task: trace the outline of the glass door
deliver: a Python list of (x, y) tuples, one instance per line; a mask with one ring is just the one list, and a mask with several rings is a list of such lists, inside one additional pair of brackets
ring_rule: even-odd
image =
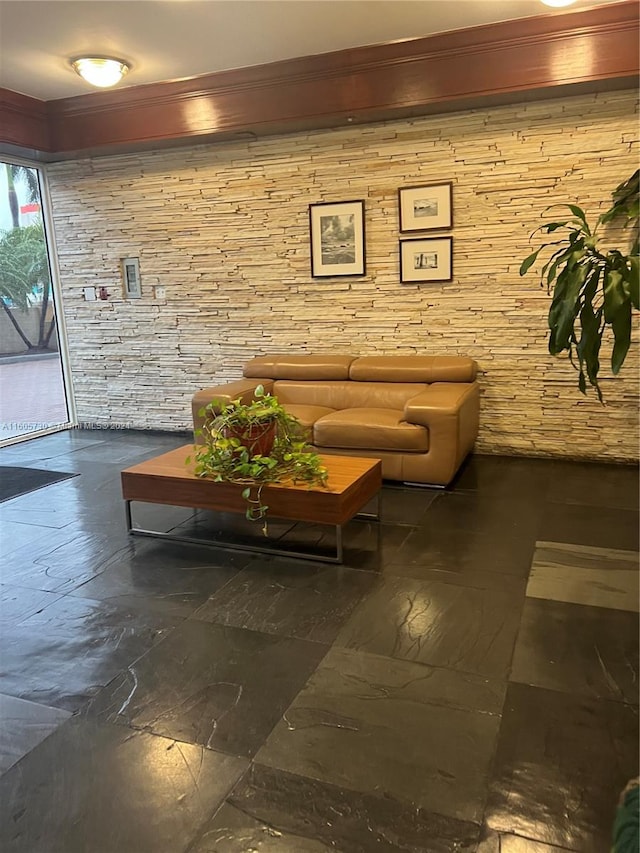
[(0, 446), (69, 427), (73, 419), (69, 380), (66, 366), (64, 330), (56, 309), (59, 297), (55, 272), (56, 266), (51, 247), (46, 191), (41, 168), (25, 162), (0, 162)]

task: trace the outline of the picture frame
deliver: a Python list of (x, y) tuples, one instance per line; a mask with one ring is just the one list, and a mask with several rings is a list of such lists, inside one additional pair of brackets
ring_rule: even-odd
[(443, 182), (426, 185), (399, 188), (398, 193), (399, 219), (399, 229), (401, 233), (430, 230), (447, 230), (452, 228), (453, 224), (452, 195), (452, 182)]
[(311, 254), (311, 274), (313, 278), (344, 276), (361, 276), (365, 274), (366, 264), (364, 200), (351, 200), (352, 201), (314, 203), (309, 205), (310, 248)]
[(451, 282), (453, 275), (453, 238), (450, 236), (438, 237), (418, 238), (399, 241), (400, 269), (400, 277), (401, 283), (437, 282)]

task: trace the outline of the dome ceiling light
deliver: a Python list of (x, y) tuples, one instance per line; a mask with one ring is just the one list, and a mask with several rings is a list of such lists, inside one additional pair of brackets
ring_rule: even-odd
[(577, 0), (540, 0), (543, 4), (551, 7), (558, 8), (565, 7), (574, 4)]
[(130, 65), (123, 60), (115, 58), (94, 56), (92, 57), (80, 57), (71, 61), (71, 66), (83, 79), (92, 85), (101, 88), (107, 88), (116, 85), (130, 69)]

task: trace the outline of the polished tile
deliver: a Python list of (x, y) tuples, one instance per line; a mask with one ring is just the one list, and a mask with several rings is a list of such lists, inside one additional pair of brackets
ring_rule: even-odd
[(361, 793), (260, 765), (255, 763), (228, 797), (227, 801), (205, 828), (203, 833), (189, 853), (314, 853), (341, 851), (345, 853), (417, 853), (470, 853), (475, 850), (478, 833), (477, 825), (434, 814), (382, 794)]
[[(267, 517), (267, 525), (268, 537), (263, 532), (263, 522), (258, 520), (249, 520), (241, 513), (196, 510), (192, 517), (179, 525), (175, 532), (183, 536), (191, 536), (197, 539), (215, 540), (216, 538), (241, 541), (243, 540), (260, 543), (263, 539), (278, 540), (290, 531), (296, 526), (293, 521)], [(309, 527), (313, 532), (312, 541), (319, 541), (325, 530), (318, 525), (305, 525), (300, 527), (300, 532), (304, 534)]]
[(93, 717), (239, 755), (250, 756), (254, 754), (327, 651), (326, 647), (320, 644), (194, 621), (184, 622), (164, 641), (123, 671), (88, 705), (87, 713)]
[(474, 492), (486, 498), (528, 501), (535, 505), (546, 499), (553, 472), (553, 461), (540, 458), (533, 458), (471, 454), (465, 462), (447, 491), (455, 493)]
[(553, 460), (553, 470), (549, 492), (549, 499), (556, 503), (565, 503), (585, 505), (592, 507), (612, 507), (638, 511), (639, 506), (640, 486), (639, 470), (637, 465), (609, 464), (593, 464), (560, 460)]
[[(335, 556), (336, 550), (336, 526), (323, 524), (314, 524), (306, 522), (291, 522), (281, 519), (269, 519), (268, 524), (268, 534), (267, 539), (272, 540), (275, 547), (292, 547), (303, 550), (312, 550)], [(260, 540), (257, 544), (263, 544), (265, 536), (254, 521), (248, 524), (258, 531)]]
[(0, 505), (0, 522), (4, 526), (8, 522), (16, 522), (24, 524), (32, 524), (41, 527), (59, 529), (71, 524), (78, 519), (75, 506), (57, 496), (53, 499), (41, 491), (37, 491), (13, 500), (8, 501)]
[[(115, 481), (111, 479), (99, 493), (92, 493), (89, 497), (82, 493), (76, 496), (78, 504), (77, 519), (81, 525), (92, 528), (96, 525), (91, 520), (92, 515), (100, 518), (100, 528), (104, 531), (108, 530), (120, 538), (132, 537), (127, 531), (125, 517), (125, 504), (119, 488), (115, 488)], [(165, 533), (170, 531), (194, 516), (195, 510), (188, 508), (167, 506), (156, 504), (134, 503), (132, 511), (132, 523), (134, 529)], [(119, 477), (118, 469), (114, 468), (112, 477)]]
[[(343, 526), (342, 532), (343, 548), (343, 557), (341, 565), (347, 568), (360, 569), (379, 573), (392, 560), (392, 556), (414, 527), (409, 525), (383, 523), (362, 518), (354, 518)], [(277, 539), (275, 546), (311, 552), (311, 562), (319, 565), (326, 562), (325, 557), (336, 558), (336, 531), (333, 525), (299, 522), (292, 525), (286, 530), (272, 532), (271, 522), (269, 526), (270, 538)], [(313, 561), (314, 554), (322, 558)]]
[(500, 723), (504, 685), (475, 676), (334, 648), (302, 689), (255, 758), (259, 763), (363, 793), (384, 796), (460, 820), (479, 822), (483, 814), (487, 781)]
[(638, 775), (638, 709), (621, 703), (566, 695), (558, 692), (512, 683), (508, 688), (486, 814), (487, 825), (500, 832), (521, 836), (583, 853), (602, 853), (610, 848), (612, 822), (619, 793), (630, 778)]
[(69, 472), (53, 471), (41, 468), (15, 466), (11, 465), (1, 465), (0, 470), (0, 501), (7, 501), (36, 491), (50, 486), (57, 483), (78, 475)]
[(0, 775), (6, 771), (48, 736), (69, 717), (69, 712), (36, 704), (0, 693)]
[[(94, 446), (105, 441), (105, 434), (99, 436), (88, 430), (72, 430), (59, 431), (51, 435), (14, 444), (1, 449), (3, 464), (38, 464), (62, 456), (66, 459), (70, 459), (77, 450)], [(108, 439), (111, 434), (106, 434)]]
[(339, 646), (436, 666), (440, 666), (500, 679), (507, 678), (517, 633), (523, 599), (522, 593), (502, 588), (473, 588), (435, 581), (425, 581), (386, 575), (356, 608), (334, 641)]
[(74, 460), (82, 462), (86, 461), (92, 464), (101, 462), (105, 462), (125, 468), (138, 463), (175, 447), (179, 447), (189, 442), (183, 437), (177, 437), (162, 443), (167, 445), (166, 448), (158, 446), (158, 442), (151, 443), (145, 440), (144, 434), (138, 432), (135, 438), (128, 437), (123, 435), (120, 440), (106, 441), (79, 449), (74, 454)]
[(203, 824), (210, 818), (246, 768), (247, 761), (196, 746), (79, 718), (71, 718), (0, 779), (0, 850), (7, 853), (182, 853)]
[(61, 596), (55, 593), (21, 587), (10, 584), (0, 584), (0, 626), (14, 625), (29, 617), (41, 611), (51, 604), (58, 600)]
[(563, 692), (576, 696), (585, 696), (637, 703), (639, 684), (638, 638), (639, 628), (638, 616), (634, 613), (546, 600), (528, 599), (524, 605), (520, 630), (514, 654), (511, 676), (511, 680)]
[[(405, 487), (386, 482), (380, 492), (378, 508), (380, 519), (384, 524), (418, 525), (424, 520), (426, 511), (444, 494), (443, 490), (435, 488)], [(375, 500), (363, 507), (362, 512), (366, 513), (375, 511), (376, 506)]]
[[(307, 833), (312, 832), (316, 827), (301, 826), (298, 831), (283, 831), (272, 819), (268, 822), (254, 818), (251, 814), (227, 804), (224, 804), (202, 834), (189, 849), (189, 853), (245, 853), (249, 851), (263, 853), (328, 853), (336, 849), (332, 841), (325, 843), (321, 840), (308, 837)], [(293, 819), (287, 815), (286, 824), (296, 823)]]
[[(51, 535), (51, 531), (48, 526), (26, 523), (22, 523), (17, 521), (3, 520), (0, 535), (0, 551), (4, 562), (18, 550), (26, 546), (29, 547), (38, 541), (45, 540)], [(2, 577), (4, 580), (4, 567)]]
[(188, 616), (235, 576), (242, 567), (253, 561), (249, 555), (196, 546), (187, 547), (174, 542), (135, 538), (132, 547), (116, 555), (96, 577), (73, 590), (73, 595), (106, 601), (129, 608), (154, 609), (184, 617)]
[(478, 847), (476, 853), (565, 853), (569, 848), (562, 848), (514, 835), (508, 834), (496, 833), (490, 831), (484, 834)]
[[(64, 463), (70, 470), (80, 475), (47, 488), (47, 493), (37, 492), (8, 502), (0, 508), (0, 514), (13, 514), (17, 517), (19, 510), (24, 509), (26, 518), (36, 523), (41, 519), (43, 524), (59, 527), (63, 521), (69, 523), (83, 519), (92, 519), (94, 523), (104, 521), (109, 514), (117, 512), (120, 520), (123, 516), (119, 475), (120, 467), (115, 465), (80, 463), (71, 457)], [(42, 463), (42, 467), (59, 467), (61, 461), (55, 459)]]
[[(134, 503), (132, 510), (132, 526), (134, 530), (147, 530), (164, 533), (170, 532), (182, 524), (187, 523), (194, 517), (195, 511), (189, 508), (181, 507), (164, 506), (159, 504), (146, 504)], [(120, 524), (124, 524), (124, 501), (116, 521)]]
[(389, 574), (412, 578), (426, 582), (437, 582), (482, 590), (500, 589), (504, 592), (508, 592), (521, 602), (525, 597), (526, 582), (525, 578), (507, 574), (479, 571), (472, 569), (464, 571), (454, 570), (433, 569), (411, 565), (404, 566), (392, 565), (386, 570)]
[(419, 578), (431, 570), (441, 570), (472, 577), (477, 572), (487, 572), (512, 575), (525, 578), (529, 575), (535, 542), (528, 538), (489, 536), (481, 531), (473, 532), (459, 528), (449, 529), (437, 529), (421, 527), (411, 531), (390, 559), (389, 564), (393, 573)]
[(94, 469), (81, 474), (73, 464), (53, 459), (39, 464), (42, 469), (54, 471), (64, 463), (73, 473), (71, 478), (12, 499), (0, 504), (0, 521), (13, 521), (55, 528), (63, 527), (76, 519), (77, 502), (74, 498), (81, 492), (95, 492), (100, 477)]
[(346, 524), (343, 530), (344, 554), (343, 564), (351, 568), (377, 572), (384, 571), (395, 563), (398, 550), (412, 533), (417, 529), (411, 525), (383, 523), (356, 519)]
[[(221, 513), (211, 514), (199, 512), (195, 518), (180, 526), (174, 532), (212, 543), (219, 539), (235, 544), (255, 545), (294, 550), (313, 552), (320, 556), (336, 556), (336, 533), (333, 525), (301, 523), (295, 523), (271, 518), (268, 523), (268, 541), (263, 535), (260, 527), (254, 522), (247, 522), (242, 515)], [(346, 524), (343, 529), (344, 556), (342, 565), (349, 568), (362, 569), (378, 572), (392, 562), (394, 554), (414, 528), (408, 525), (390, 524), (354, 519)], [(273, 559), (296, 559), (274, 554)], [(323, 561), (310, 559), (312, 564), (321, 565)], [(218, 553), (224, 553), (224, 548), (219, 548)]]
[(264, 559), (255, 561), (217, 592), (192, 615), (196, 619), (268, 633), (326, 643), (331, 643), (346, 620), (365, 594), (374, 588), (379, 580), (372, 573), (334, 566), (304, 565), (301, 561)]
[[(637, 772), (636, 648), (637, 567), (633, 544), (637, 527), (637, 470), (623, 466), (536, 459), (472, 456), (449, 489), (435, 491), (385, 484), (381, 493), (381, 523), (357, 519), (344, 527), (344, 568), (127, 535), (119, 475), (123, 468), (188, 442), (188, 437), (128, 431), (73, 430), (0, 450), (1, 464), (69, 471), (81, 475), (1, 504), (4, 610), (0, 647), (0, 679), (12, 708), (0, 737), (0, 766), (17, 761), (4, 775), (12, 806), (0, 803), (0, 848), (23, 853), (247, 853), (250, 849), (289, 853), (393, 851), (415, 853), (477, 850), (481, 853), (590, 853), (608, 850), (614, 802), (628, 778)], [(146, 527), (193, 529), (200, 536), (219, 529), (237, 540), (261, 531), (238, 515), (138, 504), (135, 519)], [(272, 521), (270, 537), (329, 551), (336, 533), (325, 526)], [(489, 827), (482, 828), (490, 785)], [(259, 752), (267, 762), (246, 765)]]
[(496, 498), (477, 493), (451, 492), (443, 495), (428, 509), (421, 526), (428, 533), (436, 533), (443, 530), (454, 530), (458, 533), (464, 530), (464, 536), (479, 533), (495, 539), (515, 538), (532, 542), (536, 539), (541, 512), (541, 508), (529, 499), (519, 499), (514, 497)]
[(0, 691), (43, 704), (74, 711), (129, 666), (170, 631), (175, 623), (161, 614), (146, 613), (115, 607), (103, 602), (64, 596), (38, 613), (3, 631), (0, 659)]
[(111, 535), (103, 531), (84, 531), (80, 525), (73, 524), (61, 529), (50, 530), (47, 537), (25, 545), (11, 554), (5, 562), (1, 576), (4, 582), (35, 589), (66, 593), (96, 577), (113, 561), (125, 558), (140, 540), (134, 540), (121, 530), (119, 535)]
[(589, 508), (588, 504), (578, 505), (555, 503), (548, 503), (538, 529), (537, 539), (549, 542), (571, 543), (607, 549), (638, 551), (640, 547), (640, 528), (638, 524), (638, 512), (631, 510), (607, 507)]
[(638, 575), (639, 553), (598, 547), (539, 541), (536, 548), (526, 594), (531, 597), (638, 612), (640, 606)]
[(279, 556), (277, 551), (310, 552), (321, 557), (336, 557), (336, 536), (334, 527), (326, 525), (300, 524), (287, 520), (270, 517), (266, 518), (266, 534), (262, 521), (249, 521), (241, 513), (215, 513), (200, 510), (191, 518), (175, 527), (172, 533), (215, 548), (221, 553), (236, 546), (259, 548), (272, 551), (274, 557)]
[[(73, 524), (95, 531), (105, 532), (109, 529), (120, 536), (126, 535), (124, 502), (122, 498), (120, 479), (121, 465), (91, 464), (74, 460), (67, 467), (77, 469), (82, 476), (48, 487), (47, 494), (48, 505), (43, 505), (39, 492), (8, 502), (0, 508), (0, 517), (42, 526), (57, 527)], [(194, 511), (190, 509), (155, 505), (136, 504), (134, 510), (134, 521), (138, 527), (153, 527), (165, 531), (192, 516)]]

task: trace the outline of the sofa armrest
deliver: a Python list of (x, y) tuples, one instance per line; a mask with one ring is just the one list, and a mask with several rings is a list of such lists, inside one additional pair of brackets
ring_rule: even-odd
[(473, 406), (478, 401), (478, 388), (477, 383), (435, 383), (408, 400), (404, 410), (404, 418), (407, 422), (424, 426), (430, 428), (436, 426), (439, 420), (455, 417), (463, 407)]
[(273, 388), (273, 380), (267, 379), (243, 379), (229, 383), (202, 389), (195, 394), (192, 399), (192, 411), (196, 443), (203, 441), (196, 431), (202, 428), (205, 418), (198, 413), (215, 399), (220, 401), (223, 405), (238, 399), (243, 403), (250, 403), (253, 399), (255, 390), (259, 385), (263, 385), (265, 391), (270, 393)]
[(426, 389), (410, 399), (405, 405), (404, 418), (407, 422), (424, 426), (429, 430), (429, 453), (438, 465), (440, 482), (446, 483), (450, 482), (461, 463), (473, 447), (478, 432), (479, 420), (479, 387), (477, 382), (461, 383), (433, 383)]

